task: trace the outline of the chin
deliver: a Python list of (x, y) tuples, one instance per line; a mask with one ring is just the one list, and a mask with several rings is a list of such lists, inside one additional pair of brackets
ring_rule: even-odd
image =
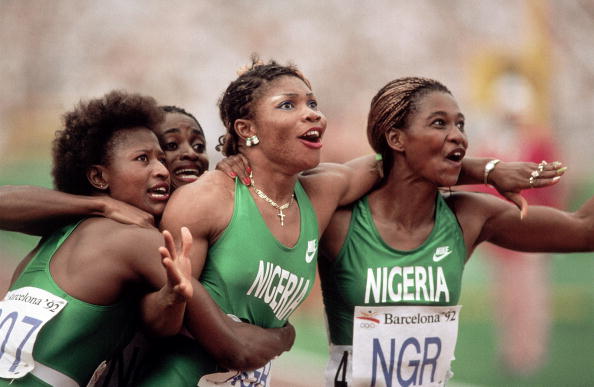
[(320, 162), (320, 158), (318, 158), (314, 160), (309, 159), (305, 160), (303, 159), (298, 162), (298, 163), (294, 164), (295, 169), (293, 173), (297, 174), (314, 168), (318, 166)]
[(166, 203), (162, 203), (164, 204), (154, 205), (147, 209), (144, 210), (155, 217), (160, 217), (163, 213), (165, 209)]
[(317, 154), (315, 157), (311, 157), (306, 160), (308, 163), (308, 167), (304, 170), (311, 169), (316, 167), (320, 164), (321, 160), (321, 157), (320, 152), (317, 152)]
[(451, 187), (457, 185), (458, 177), (458, 175), (454, 176), (442, 176), (436, 180), (436, 183), (437, 187)]

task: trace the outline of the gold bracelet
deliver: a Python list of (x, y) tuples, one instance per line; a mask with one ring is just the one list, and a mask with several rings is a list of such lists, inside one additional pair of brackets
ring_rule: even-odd
[(484, 172), (484, 184), (487, 185), (488, 185), (488, 177), (490, 172), (495, 168), (496, 164), (500, 162), (500, 160), (498, 159), (492, 159), (485, 165)]

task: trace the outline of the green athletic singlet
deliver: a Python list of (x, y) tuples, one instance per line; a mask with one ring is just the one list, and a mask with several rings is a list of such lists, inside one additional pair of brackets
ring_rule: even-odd
[(423, 244), (417, 248), (409, 251), (396, 250), (386, 244), (378, 233), (369, 208), (367, 196), (354, 205), (349, 229), (343, 246), (322, 283), (324, 302), (328, 321), (331, 343), (338, 345), (352, 345), (353, 315), (355, 305), (457, 305), (459, 298), (466, 251), (462, 231), (454, 215), (439, 193), (436, 202), (436, 219), (432, 232)]
[[(35, 361), (61, 373), (72, 379), (81, 386), (85, 386), (96, 368), (103, 360), (107, 359), (129, 341), (136, 324), (137, 306), (135, 302), (128, 298), (114, 305), (104, 306), (86, 303), (70, 296), (55, 283), (50, 272), (50, 262), (55, 252), (77, 227), (78, 223), (66, 226), (45, 239), (36, 255), (29, 263), (9, 290), (20, 289), (26, 287), (42, 289), (67, 301), (66, 306), (40, 330), (33, 348), (33, 357)], [(12, 380), (0, 379), (0, 385), (37, 386), (49, 386), (31, 373), (22, 378)], [(26, 316), (18, 316), (16, 323), (25, 321)], [(4, 341), (5, 330), (0, 335)], [(44, 368), (41, 364), (35, 368)], [(58, 385), (65, 385), (58, 381)]]
[(427, 239), (417, 248), (407, 251), (396, 250), (385, 243), (377, 230), (370, 211), (367, 196), (354, 204), (348, 232), (345, 241), (333, 263), (326, 267), (320, 266), (325, 272), (321, 274), (323, 296), (330, 338), (330, 357), (325, 372), (325, 386), (334, 386), (336, 381), (340, 381), (345, 386), (350, 385), (352, 368), (353, 320), (355, 306), (422, 305), (436, 306), (457, 305), (460, 295), (462, 277), (466, 255), (466, 249), (461, 228), (455, 216), (440, 194), (437, 195), (434, 227)]
[[(215, 244), (210, 248), (200, 281), (225, 313), (234, 315), (247, 322), (266, 328), (282, 327), (289, 316), (309, 294), (314, 282), (317, 259), (318, 235), (317, 217), (306, 193), (299, 182), (295, 185), (296, 202), (300, 210), (300, 236), (295, 246), (290, 248), (283, 245), (271, 234), (247, 187), (236, 180), (233, 216), (227, 228)], [(217, 372), (215, 361), (193, 340), (182, 335), (173, 339), (162, 340), (157, 351), (153, 353), (154, 359), (140, 384), (146, 386), (195, 386), (201, 375)]]

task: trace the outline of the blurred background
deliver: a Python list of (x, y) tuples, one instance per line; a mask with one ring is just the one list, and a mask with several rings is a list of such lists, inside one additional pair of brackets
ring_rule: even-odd
[[(212, 166), (221, 158), (213, 148), (223, 131), (215, 102), (254, 51), (263, 58), (296, 63), (312, 82), (320, 104), (330, 123), (324, 139), (323, 160), (340, 162), (370, 152), (365, 133), (368, 104), (377, 90), (393, 78), (415, 75), (439, 79), (452, 90), (465, 114), (471, 155), (497, 157), (507, 160), (561, 160), (570, 168), (559, 185), (550, 191), (528, 197), (531, 203), (545, 203), (572, 210), (594, 193), (594, 131), (594, 0), (514, 0), (484, 1), (460, 0), (377, 0), (368, 2), (347, 0), (279, 2), (261, 0), (195, 1), (187, 0), (149, 1), (0, 0), (0, 184), (32, 184), (51, 187), (50, 145), (62, 115), (81, 99), (100, 96), (112, 89), (124, 89), (154, 96), (160, 103), (178, 105), (195, 114), (205, 129)], [(518, 255), (485, 247), (476, 252), (466, 268), (462, 298), (462, 316), (452, 386), (594, 386), (594, 254), (540, 256)], [(327, 354), (327, 342), (319, 286), (292, 319), (299, 330), (294, 349), (277, 360), (273, 372), (276, 386), (321, 386)], [(37, 242), (36, 238), (0, 231), (0, 289), (3, 293), (18, 262)]]

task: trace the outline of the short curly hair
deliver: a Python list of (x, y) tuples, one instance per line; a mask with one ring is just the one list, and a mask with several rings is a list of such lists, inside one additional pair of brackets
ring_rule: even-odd
[(115, 89), (102, 97), (80, 102), (72, 111), (65, 113), (63, 117), (64, 129), (56, 131), (56, 137), (53, 142), (53, 176), (55, 188), (60, 191), (68, 193), (84, 195), (92, 194), (95, 190), (88, 180), (86, 175), (88, 168), (95, 164), (108, 165), (110, 160), (111, 140), (116, 132), (137, 127), (145, 127), (154, 131), (163, 120), (165, 114), (154, 98)]
[(219, 138), (219, 143), (216, 147), (217, 150), (222, 152), (225, 156), (231, 156), (239, 153), (239, 137), (235, 130), (234, 126), (237, 119), (252, 118), (253, 112), (253, 105), (259, 98), (264, 86), (268, 84), (272, 81), (282, 76), (291, 76), (299, 78), (311, 89), (311, 84), (299, 70), (295, 65), (290, 64), (285, 66), (279, 64), (275, 61), (271, 60), (267, 63), (263, 63), (255, 53), (251, 56), (252, 63), (239, 74), (238, 78), (229, 85), (219, 101), (220, 117), (228, 132)]

